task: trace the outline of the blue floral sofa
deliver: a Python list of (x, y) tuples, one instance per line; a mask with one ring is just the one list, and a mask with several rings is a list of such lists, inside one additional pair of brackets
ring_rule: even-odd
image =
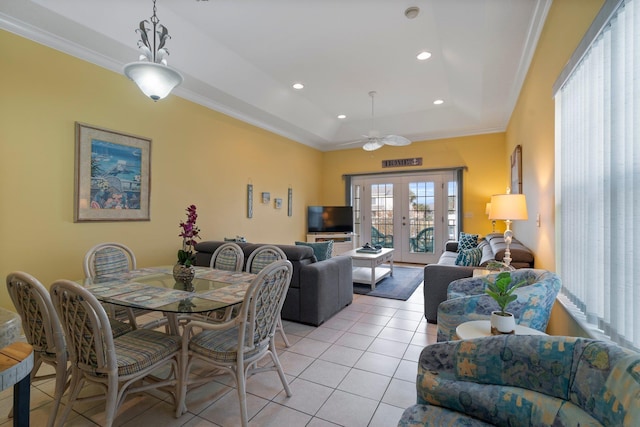
[[(441, 303), (438, 308), (437, 319), (437, 338), (438, 342), (456, 339), (455, 330), (458, 325), (465, 322), (475, 320), (490, 320), (491, 312), (499, 309), (495, 300), (485, 293), (488, 280), (495, 281), (496, 273), (484, 277), (466, 278), (457, 280), (450, 283), (447, 292), (447, 300)], [(556, 274), (546, 270), (525, 268), (512, 271), (512, 283), (518, 283), (525, 279), (526, 283), (516, 290), (517, 300), (509, 304), (508, 311), (514, 315), (517, 324), (545, 332), (553, 305), (561, 286), (560, 278)]]
[(612, 343), (584, 338), (549, 336), (502, 335), (470, 340), (442, 342), (425, 347), (420, 356), (417, 378), (417, 404), (406, 409), (398, 423), (398, 427), (431, 426), (547, 426), (551, 427), (640, 426), (640, 354), (626, 350)]

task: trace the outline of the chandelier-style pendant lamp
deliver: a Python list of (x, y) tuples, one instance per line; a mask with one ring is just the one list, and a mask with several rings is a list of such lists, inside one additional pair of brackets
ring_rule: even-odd
[(140, 22), (139, 27), (135, 30), (141, 35), (137, 46), (142, 52), (138, 61), (124, 65), (124, 74), (136, 83), (143, 93), (154, 101), (165, 98), (177, 86), (183, 82), (183, 76), (177, 71), (167, 66), (166, 56), (170, 55), (164, 44), (170, 38), (167, 28), (159, 23), (156, 13), (156, 0), (153, 0), (153, 14), (150, 20), (144, 20)]

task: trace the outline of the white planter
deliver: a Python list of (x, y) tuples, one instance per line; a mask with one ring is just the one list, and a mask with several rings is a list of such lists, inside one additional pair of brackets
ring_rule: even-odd
[(504, 334), (513, 334), (515, 331), (515, 318), (511, 313), (507, 313), (503, 316), (499, 311), (492, 312), (490, 321), (491, 325), (491, 332), (493, 335)]

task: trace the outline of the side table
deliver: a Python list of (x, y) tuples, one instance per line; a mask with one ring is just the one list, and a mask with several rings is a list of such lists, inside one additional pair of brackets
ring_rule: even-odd
[[(492, 336), (491, 335), (491, 328), (489, 320), (478, 320), (474, 321), (470, 321), (460, 324), (456, 329), (456, 334), (460, 340)], [(515, 332), (516, 335), (547, 335), (547, 334), (538, 330), (523, 326), (516, 325)]]
[(0, 382), (2, 390), (14, 385), (13, 402), (13, 427), (29, 427), (30, 395), (30, 374), (33, 367), (33, 349), (31, 345), (23, 342), (15, 342), (5, 347), (0, 350)]
[(33, 348), (25, 342), (20, 342), (21, 336), (21, 319), (17, 313), (0, 307), (0, 390), (4, 390), (10, 386), (14, 386), (13, 401), (13, 426), (29, 427), (30, 396), (30, 374), (33, 367)]

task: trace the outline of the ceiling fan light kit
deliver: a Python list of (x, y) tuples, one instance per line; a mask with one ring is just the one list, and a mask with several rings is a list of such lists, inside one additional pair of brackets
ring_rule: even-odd
[(177, 71), (167, 66), (166, 57), (169, 53), (165, 46), (166, 41), (170, 38), (167, 28), (159, 23), (156, 13), (156, 0), (153, 0), (153, 14), (150, 20), (142, 20), (136, 30), (141, 36), (137, 47), (142, 51), (139, 60), (125, 65), (123, 71), (126, 76), (135, 82), (143, 93), (154, 101), (165, 98), (177, 86), (183, 82), (183, 76)]
[(376, 91), (371, 91), (368, 93), (372, 100), (372, 110), (371, 129), (368, 135), (362, 135), (367, 139), (362, 148), (366, 151), (374, 151), (386, 145), (395, 146), (405, 146), (411, 144), (410, 140), (402, 136), (396, 135), (388, 135), (380, 136), (380, 132), (375, 129), (375, 121), (374, 98), (377, 93)]

